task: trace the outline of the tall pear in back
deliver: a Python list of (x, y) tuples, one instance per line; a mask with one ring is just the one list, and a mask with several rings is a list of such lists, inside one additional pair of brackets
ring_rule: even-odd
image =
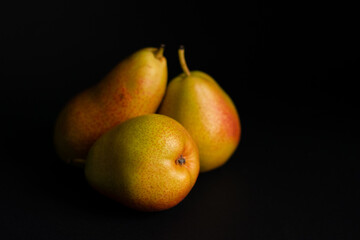
[(230, 157), (236, 149), (240, 141), (241, 129), (240, 120), (235, 106), (232, 100), (212, 77), (205, 73), (200, 71), (189, 71), (185, 61), (184, 52), (184, 48), (180, 46), (179, 53), (179, 57), (181, 66), (184, 72), (170, 81), (162, 103), (159, 109), (158, 113), (172, 117), (183, 125), (188, 131), (195, 141), (199, 149), (200, 167), (200, 172), (205, 172), (222, 166)]
[(83, 91), (70, 100), (59, 115), (55, 125), (54, 139), (55, 147), (60, 158), (67, 162), (76, 162), (76, 159), (85, 159), (89, 150), (92, 145), (100, 136), (111, 128), (131, 118), (156, 112), (165, 93), (167, 81), (167, 61), (163, 55), (164, 47), (163, 45), (159, 48), (148, 48), (140, 49), (123, 60), (117, 65), (96, 85)]

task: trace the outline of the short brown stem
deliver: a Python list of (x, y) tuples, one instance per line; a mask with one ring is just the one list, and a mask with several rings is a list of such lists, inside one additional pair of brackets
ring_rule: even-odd
[(161, 44), (161, 45), (157, 51), (155, 52), (155, 56), (157, 59), (161, 59), (163, 57), (164, 47), (165, 49), (165, 44)]

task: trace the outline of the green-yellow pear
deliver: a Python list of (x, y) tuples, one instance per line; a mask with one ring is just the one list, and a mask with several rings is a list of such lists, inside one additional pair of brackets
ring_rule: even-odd
[(159, 211), (171, 208), (183, 200), (188, 194), (194, 185), (199, 173), (199, 158), (197, 146), (185, 128), (172, 118), (158, 114), (149, 114), (133, 118), (113, 128), (101, 136), (92, 146), (85, 162), (85, 176), (90, 185), (96, 190), (106, 196), (119, 202), (128, 207), (141, 211)]
[(162, 103), (158, 111), (158, 113), (172, 117), (183, 125), (188, 131), (195, 141), (199, 149), (200, 161), (200, 171), (203, 172), (214, 169), (224, 164), (235, 151), (240, 141), (241, 129), (240, 120), (235, 106), (231, 99), (212, 77), (205, 73), (200, 71), (189, 71), (185, 61), (184, 52), (184, 48), (180, 46), (179, 53), (180, 63), (184, 72), (170, 81), (168, 86)]
[(165, 93), (167, 81), (167, 61), (163, 55), (164, 47), (163, 45), (159, 48), (145, 48), (137, 51), (123, 60), (117, 65), (96, 85), (81, 92), (68, 102), (59, 115), (56, 122), (54, 136), (55, 147), (60, 158), (67, 162), (76, 162), (77, 159), (85, 159), (88, 151), (97, 138), (114, 126), (134, 117), (146, 114), (155, 113)]

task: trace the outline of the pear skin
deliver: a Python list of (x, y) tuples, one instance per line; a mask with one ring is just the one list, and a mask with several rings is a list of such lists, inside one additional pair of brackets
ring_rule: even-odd
[(148, 114), (131, 119), (113, 128), (101, 136), (90, 149), (85, 165), (85, 176), (90, 186), (102, 194), (131, 208), (141, 211), (159, 211), (168, 209), (175, 206), (186, 197), (196, 182), (199, 172), (199, 156), (196, 144), (184, 127), (172, 118), (158, 114)]
[(54, 141), (56, 150), (61, 159), (70, 163), (75, 162), (79, 159), (85, 159), (90, 148), (95, 141), (104, 133), (113, 127), (131, 118), (146, 114), (155, 113), (165, 93), (167, 81), (167, 63), (166, 59), (163, 55), (164, 47), (159, 48), (146, 48), (139, 50), (126, 58), (117, 65), (96, 85), (81, 92), (68, 102), (59, 115), (55, 124)]
[(240, 140), (241, 130), (240, 119), (236, 108), (232, 100), (213, 78), (204, 72), (198, 71), (189, 71), (186, 64), (184, 56), (184, 50), (182, 46), (179, 50), (180, 62), (184, 72), (170, 81), (163, 101), (158, 111), (158, 113), (172, 117), (183, 125), (188, 131), (198, 146), (200, 159), (200, 171), (205, 172), (219, 167), (226, 163), (236, 149)]

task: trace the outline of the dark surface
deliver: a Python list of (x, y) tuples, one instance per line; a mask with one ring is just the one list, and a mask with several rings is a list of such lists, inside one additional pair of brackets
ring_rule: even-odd
[[(197, 4), (157, 4), (151, 1), (146, 5), (136, 1), (114, 4), (88, 2), (84, 5), (57, 1), (29, 2), (22, 1), (1, 7), (1, 46), (0, 69), (2, 85), (1, 112), (2, 133), (0, 179), (0, 239), (257, 239), (359, 239), (359, 230), (354, 220), (359, 218), (359, 187), (360, 173), (356, 165), (359, 159), (358, 92), (354, 82), (359, 80), (359, 51), (355, 8), (349, 5), (292, 4), (273, 4), (244, 0), (236, 6), (215, 3)], [(95, 193), (86, 183), (82, 171), (65, 165), (57, 158), (52, 145), (53, 124), (60, 109), (74, 94), (98, 81), (119, 61), (139, 48), (166, 44), (165, 55), (168, 59), (169, 79), (181, 72), (177, 57), (177, 47), (184, 44), (189, 68), (202, 70), (212, 75), (233, 99), (239, 111), (243, 129), (242, 140), (237, 150), (227, 164), (216, 170), (200, 175), (194, 188), (185, 200), (171, 210), (155, 213), (139, 213), (125, 208)]]

